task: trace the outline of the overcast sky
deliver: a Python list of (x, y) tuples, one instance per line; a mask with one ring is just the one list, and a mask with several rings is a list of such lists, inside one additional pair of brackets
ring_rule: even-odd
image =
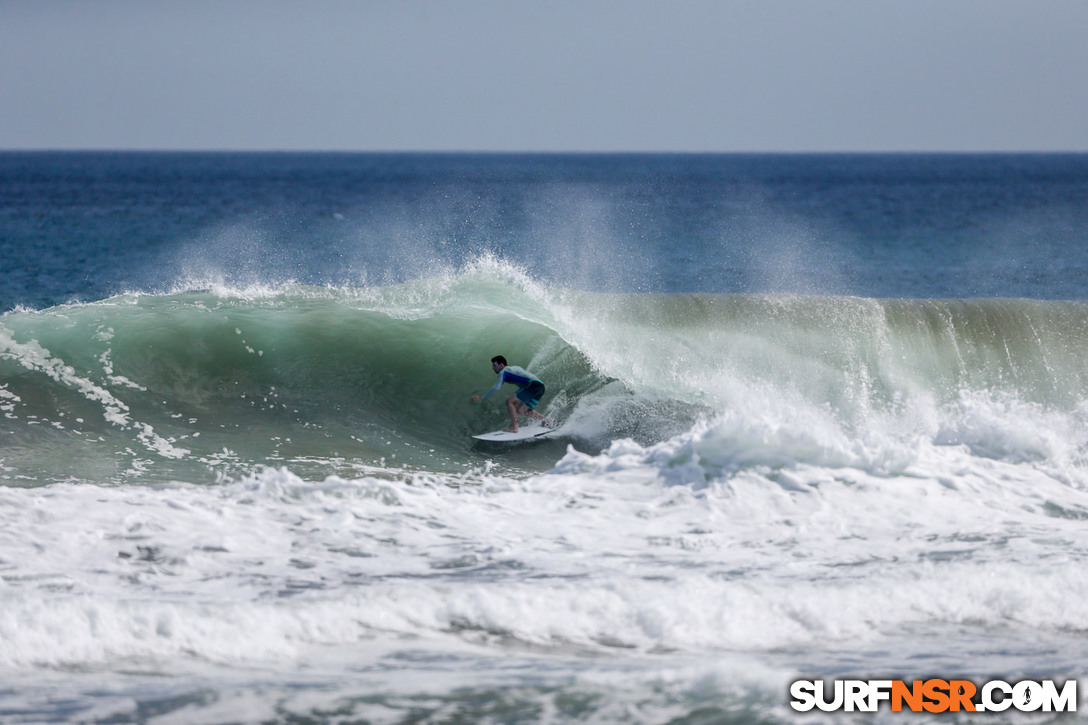
[(0, 148), (587, 151), (1088, 151), (1088, 0), (388, 0), (0, 0)]

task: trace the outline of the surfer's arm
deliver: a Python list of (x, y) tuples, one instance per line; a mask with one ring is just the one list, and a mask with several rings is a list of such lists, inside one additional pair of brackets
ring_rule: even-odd
[(499, 373), (497, 381), (493, 387), (491, 388), (481, 396), (479, 396), (481, 400), (485, 400), (492, 395), (500, 390), (505, 381), (505, 369)]

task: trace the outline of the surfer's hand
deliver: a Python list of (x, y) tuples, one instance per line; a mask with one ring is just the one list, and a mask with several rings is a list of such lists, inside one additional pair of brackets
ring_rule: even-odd
[(471, 402), (480, 402), (482, 399), (480, 395), (473, 395), (471, 398)]

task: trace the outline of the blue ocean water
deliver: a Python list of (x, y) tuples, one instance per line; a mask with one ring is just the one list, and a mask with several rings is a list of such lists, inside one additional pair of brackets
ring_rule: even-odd
[(96, 300), (125, 291), (161, 291), (204, 271), (218, 271), (227, 281), (347, 285), (410, 280), (437, 266), (458, 266), (484, 253), (495, 254), (549, 283), (596, 291), (712, 293), (791, 292), (910, 298), (1024, 297), (1038, 299), (1084, 299), (1088, 261), (1083, 227), (1088, 195), (1088, 157), (1081, 155), (571, 155), (8, 153), (0, 155), (3, 286), (0, 309)]
[[(1088, 155), (602, 155), (66, 153), (0, 153), (0, 718), (6, 722), (802, 722), (786, 694), (794, 678), (1079, 678), (1088, 659), (1088, 532)], [(547, 382), (542, 410), (561, 424), (551, 438), (509, 447), (477, 443), (470, 435), (507, 425), (501, 397), (471, 404), (494, 380), (489, 361), (501, 353)]]

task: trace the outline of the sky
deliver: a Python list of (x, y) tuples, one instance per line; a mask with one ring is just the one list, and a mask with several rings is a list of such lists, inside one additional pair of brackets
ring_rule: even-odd
[(1088, 0), (154, 0), (0, 0), (0, 149), (108, 149), (617, 152), (1088, 151)]

